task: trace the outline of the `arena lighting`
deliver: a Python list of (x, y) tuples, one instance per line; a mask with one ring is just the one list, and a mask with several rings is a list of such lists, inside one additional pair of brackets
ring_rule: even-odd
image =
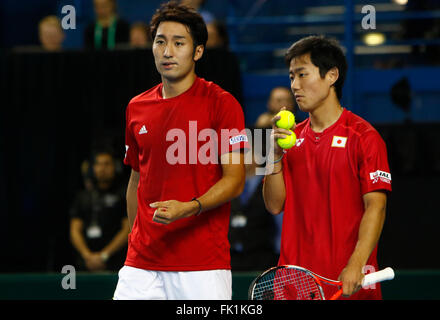
[(406, 5), (408, 2), (408, 0), (393, 0), (393, 2), (399, 5)]
[(380, 45), (384, 43), (386, 39), (385, 35), (382, 33), (378, 33), (374, 32), (376, 33), (369, 33), (365, 35), (364, 34), (363, 40), (366, 45), (371, 46), (375, 46)]

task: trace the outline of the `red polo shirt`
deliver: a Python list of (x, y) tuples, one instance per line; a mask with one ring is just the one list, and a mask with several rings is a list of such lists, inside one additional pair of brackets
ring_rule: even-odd
[[(296, 146), (288, 150), (283, 160), (283, 172), (286, 189), (286, 195), (282, 231), (281, 250), (279, 264), (287, 264), (298, 265), (330, 279), (337, 279), (353, 252), (358, 238), (359, 227), (364, 211), (363, 194), (374, 191), (391, 191), (391, 177), (387, 159), (387, 153), (385, 143), (375, 129), (366, 121), (345, 108), (338, 121), (321, 133), (316, 133), (311, 129), (309, 118), (296, 126), (295, 132), (297, 136)], [(356, 299), (381, 299), (380, 285), (376, 285), (377, 290), (361, 290), (350, 298)], [(367, 264), (372, 266), (378, 271), (376, 258), (377, 246), (371, 255)], [(333, 290), (329, 290), (325, 295), (329, 298)]]
[(131, 100), (126, 111), (126, 154), (124, 162), (140, 173), (140, 181), (137, 194), (138, 204), (137, 214), (129, 241), (126, 265), (149, 270), (180, 271), (188, 271), (222, 269), (230, 269), (230, 259), (228, 234), (230, 203), (226, 203), (219, 207), (196, 216), (181, 219), (166, 225), (151, 221), (155, 210), (148, 205), (154, 202), (170, 200), (189, 201), (206, 193), (222, 176), (222, 169), (219, 160), (220, 155), (247, 147), (247, 140), (244, 128), (244, 115), (241, 107), (234, 97), (214, 83), (197, 78), (190, 89), (175, 98), (162, 99), (162, 83)]

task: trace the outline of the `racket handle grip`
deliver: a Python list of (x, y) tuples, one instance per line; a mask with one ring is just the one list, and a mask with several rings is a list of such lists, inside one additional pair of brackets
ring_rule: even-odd
[(394, 271), (392, 268), (388, 267), (384, 269), (383, 270), (365, 275), (362, 285), (364, 287), (366, 287), (373, 284), (387, 280), (391, 280), (395, 277)]

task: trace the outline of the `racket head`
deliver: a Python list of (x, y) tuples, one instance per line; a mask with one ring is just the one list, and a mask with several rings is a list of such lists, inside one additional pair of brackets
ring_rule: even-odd
[(325, 300), (320, 278), (312, 272), (302, 267), (287, 265), (270, 268), (265, 271), (252, 282), (249, 288), (248, 297), (251, 300)]

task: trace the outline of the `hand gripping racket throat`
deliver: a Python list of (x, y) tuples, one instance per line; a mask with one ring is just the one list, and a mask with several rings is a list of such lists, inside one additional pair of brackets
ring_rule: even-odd
[[(337, 292), (331, 296), (329, 300), (337, 300), (342, 294), (342, 282), (325, 278), (301, 267), (290, 265), (285, 265), (268, 269), (256, 278), (251, 284), (249, 288), (248, 296), (250, 300), (326, 300), (322, 287), (325, 285), (336, 286)], [(362, 285), (365, 288), (375, 283), (393, 279), (394, 275), (393, 269), (388, 267), (380, 271), (365, 275)]]

